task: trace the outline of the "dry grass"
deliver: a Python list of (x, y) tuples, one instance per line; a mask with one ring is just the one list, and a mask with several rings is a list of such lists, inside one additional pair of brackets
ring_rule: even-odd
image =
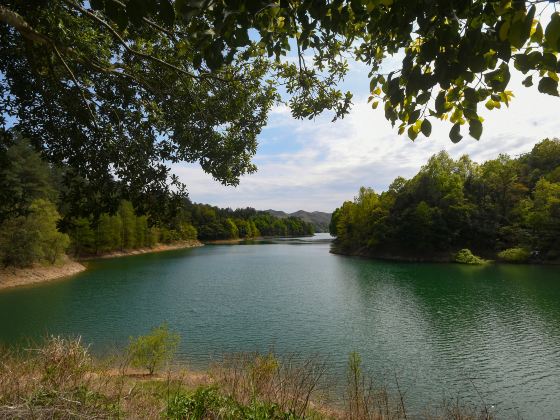
[(212, 376), (221, 390), (231, 398), (243, 404), (248, 404), (256, 400), (276, 405), (281, 411), (290, 413), (297, 418), (306, 417), (313, 413), (329, 411), (321, 410), (323, 401), (328, 392), (325, 379), (326, 365), (316, 357), (303, 360), (295, 355), (289, 355), (279, 359), (274, 353), (270, 352), (266, 354), (239, 354), (227, 356), (220, 362), (213, 365), (210, 370)]
[(405, 399), (399, 391), (393, 394), (384, 386), (377, 385), (363, 373), (359, 356), (350, 355), (346, 390), (336, 406), (329, 404), (329, 396), (335, 387), (327, 381), (325, 364), (319, 358), (303, 359), (294, 355), (279, 358), (271, 352), (266, 354), (240, 354), (228, 356), (218, 363), (214, 363), (206, 374), (172, 369), (161, 375), (146, 375), (131, 369), (126, 356), (112, 358), (105, 361), (93, 360), (86, 346), (78, 339), (71, 340), (58, 337), (49, 337), (42, 345), (20, 350), (0, 350), (0, 419), (141, 419), (169, 418), (174, 419), (332, 419), (369, 420), (418, 419), (488, 420), (492, 418), (487, 409), (465, 407), (457, 401), (447, 402), (425, 414), (412, 416), (407, 412)]

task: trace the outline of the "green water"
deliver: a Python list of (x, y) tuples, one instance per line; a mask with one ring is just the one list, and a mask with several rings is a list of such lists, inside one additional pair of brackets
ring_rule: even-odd
[(481, 397), (500, 417), (507, 418), (519, 414), (525, 418), (560, 418), (560, 267), (504, 266), (471, 267), (450, 265), (390, 263), (338, 256), (329, 253), (329, 243), (318, 239), (244, 245), (213, 245), (200, 248), (92, 262), (89, 270), (68, 280), (0, 293), (0, 342), (13, 343), (25, 337), (39, 337), (47, 333), (81, 335), (98, 352), (124, 345), (130, 335), (144, 334), (152, 327), (165, 321), (183, 337), (179, 358), (198, 368), (225, 353), (260, 350), (265, 351), (271, 346), (279, 353), (298, 353), (302, 357), (318, 354), (328, 362), (331, 377), (342, 378), (349, 351), (360, 352), (367, 371), (390, 382), (397, 376), (410, 407), (418, 411), (428, 404), (459, 396), (466, 402), (480, 403)]

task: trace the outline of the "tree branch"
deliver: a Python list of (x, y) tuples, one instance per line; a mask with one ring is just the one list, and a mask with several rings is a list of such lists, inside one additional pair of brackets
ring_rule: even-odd
[(205, 75), (199, 76), (166, 61), (154, 56), (137, 50), (129, 46), (125, 40), (121, 36), (109, 23), (99, 17), (95, 14), (70, 0), (64, 0), (64, 2), (75, 9), (80, 11), (81, 13), (105, 27), (124, 48), (130, 53), (136, 56), (152, 61), (176, 71), (182, 74), (200, 81), (208, 77), (217, 79), (223, 81), (227, 81), (215, 75)]
[(82, 98), (92, 118), (94, 124), (97, 129), (99, 128), (97, 124), (97, 119), (85, 95), (82, 87), (77, 80), (74, 74), (66, 62), (58, 49), (53, 42), (52, 46), (57, 56), (69, 74), (73, 82), (80, 92)]
[(41, 34), (32, 28), (25, 20), (22, 16), (4, 6), (0, 5), (0, 21), (5, 23), (15, 29), (26, 38), (36, 43), (41, 44), (52, 44), (52, 41), (47, 37)]

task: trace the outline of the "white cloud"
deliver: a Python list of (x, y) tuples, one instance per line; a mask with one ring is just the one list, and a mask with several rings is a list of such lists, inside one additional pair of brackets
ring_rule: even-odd
[(445, 148), (454, 158), (467, 153), (476, 161), (482, 161), (496, 157), (500, 153), (507, 153), (513, 156), (530, 150), (535, 143), (544, 138), (558, 136), (560, 132), (560, 121), (557, 117), (559, 99), (538, 93), (535, 87), (528, 89), (520, 85), (521, 75), (514, 75), (511, 86), (516, 96), (508, 109), (481, 112), (485, 118), (483, 138), (477, 142), (466, 134), (460, 143), (454, 144), (448, 139), (449, 123), (433, 122), (433, 134), (429, 139), (419, 138), (413, 143), (405, 136), (398, 136), (384, 116), (382, 110), (372, 110), (364, 97), (356, 98), (353, 110), (345, 119), (334, 123), (326, 116), (313, 121), (298, 121), (293, 119), (285, 106), (276, 107), (271, 113), (269, 127), (263, 131), (262, 144), (286, 145), (285, 149), (272, 153), (260, 149), (254, 159), (260, 170), (255, 174), (244, 177), (237, 188), (222, 186), (194, 165), (175, 165), (173, 169), (188, 186), (191, 197), (195, 202), (205, 202), (221, 206), (240, 207), (250, 206), (259, 209), (271, 208), (288, 211), (301, 209), (331, 211), (345, 200), (351, 199), (362, 184), (382, 191), (398, 174), (410, 178), (431, 155)]

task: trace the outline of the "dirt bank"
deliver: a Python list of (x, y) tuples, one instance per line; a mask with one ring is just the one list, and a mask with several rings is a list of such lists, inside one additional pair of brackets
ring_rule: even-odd
[[(0, 268), (0, 290), (5, 289), (30, 285), (54, 280), (74, 275), (86, 270), (85, 266), (79, 262), (71, 260), (69, 257), (65, 256), (63, 260), (54, 265), (50, 265), (36, 264), (31, 267), (25, 268), (16, 268), (12, 267), (4, 268)], [(101, 258), (114, 258), (132, 255), (151, 253), (203, 246), (202, 242), (196, 241), (183, 241), (172, 244), (160, 244), (151, 248), (143, 248), (131, 250), (119, 251), (101, 255), (80, 258), (79, 261), (83, 261)]]
[(26, 268), (16, 268), (12, 267), (0, 269), (0, 290), (4, 289), (35, 284), (71, 276), (86, 270), (86, 267), (78, 262), (73, 261), (66, 256), (62, 261), (54, 265), (47, 265), (35, 264), (34, 266)]
[(184, 241), (178, 242), (171, 244), (159, 244), (153, 247), (140, 248), (136, 249), (110, 252), (110, 253), (99, 255), (95, 255), (79, 258), (80, 261), (85, 261), (95, 259), (113, 258), (151, 253), (163, 252), (167, 251), (174, 250), (197, 247), (205, 245), (203, 243), (197, 240), (192, 240), (190, 241)]

